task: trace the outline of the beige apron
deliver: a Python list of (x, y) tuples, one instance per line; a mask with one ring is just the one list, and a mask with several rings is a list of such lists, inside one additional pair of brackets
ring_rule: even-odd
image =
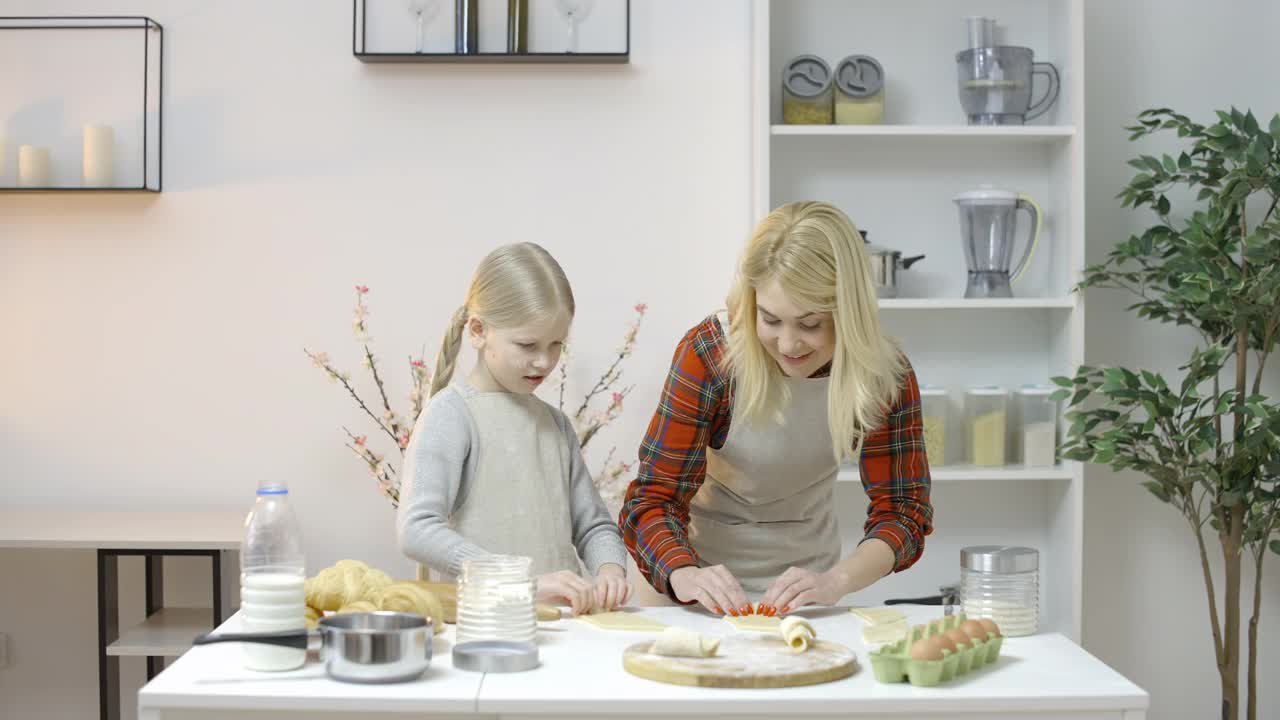
[(569, 446), (548, 405), (534, 396), (500, 392), (462, 392), (477, 429), (479, 454), (476, 473), (463, 501), (450, 518), (451, 525), (468, 540), (493, 553), (530, 556), (533, 560), (533, 575), (566, 569), (577, 574), (582, 570), (572, 541), (570, 507)]
[(751, 424), (734, 417), (722, 449), (708, 448), (706, 478), (690, 505), (689, 540), (704, 566), (724, 564), (748, 593), (760, 593), (788, 567), (795, 566), (818, 572), (829, 570), (841, 558), (841, 545), (834, 505), (834, 482), (839, 467), (834, 458), (827, 416), (829, 379), (784, 379), (792, 394), (782, 422), (760, 420)]

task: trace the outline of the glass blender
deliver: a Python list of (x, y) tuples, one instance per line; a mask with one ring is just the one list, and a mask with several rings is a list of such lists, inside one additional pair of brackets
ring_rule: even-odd
[[(958, 194), (953, 200), (959, 209), (962, 243), (968, 267), (968, 279), (964, 298), (1013, 298), (1012, 286), (1023, 274), (1037, 245), (1041, 230), (1043, 214), (1035, 200), (1023, 193), (985, 188)], [(1011, 271), (1016, 231), (1016, 214), (1018, 210), (1025, 210), (1032, 215), (1032, 230), (1020, 259)]]

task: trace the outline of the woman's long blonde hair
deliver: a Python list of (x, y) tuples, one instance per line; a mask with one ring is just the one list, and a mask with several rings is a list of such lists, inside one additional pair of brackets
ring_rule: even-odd
[(479, 317), (495, 328), (510, 328), (528, 324), (554, 313), (567, 312), (571, 318), (575, 311), (575, 302), (570, 285), (560, 265), (545, 249), (536, 244), (527, 242), (500, 246), (482, 260), (474, 273), (463, 304), (454, 314), (444, 337), (436, 361), (436, 371), (430, 390), (432, 396), (448, 385), (453, 374), (466, 325), (471, 317)]
[(808, 311), (832, 313), (835, 341), (828, 398), (828, 422), (832, 437), (836, 461), (855, 459), (865, 433), (881, 425), (890, 406), (897, 401), (899, 384), (908, 366), (895, 343), (882, 334), (875, 287), (861, 236), (846, 214), (827, 202), (792, 202), (773, 211), (758, 225), (743, 254), (728, 300), (730, 326), (724, 363), (735, 381), (734, 415), (749, 419), (777, 416), (791, 399), (783, 373), (757, 336), (756, 289), (775, 278), (791, 300)]

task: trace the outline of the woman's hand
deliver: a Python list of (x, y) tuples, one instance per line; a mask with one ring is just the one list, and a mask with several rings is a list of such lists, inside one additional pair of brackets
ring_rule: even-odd
[(670, 574), (668, 581), (677, 599), (683, 602), (696, 601), (713, 613), (722, 615), (726, 613), (731, 615), (750, 614), (751, 609), (744, 592), (736, 578), (730, 573), (723, 564), (709, 567), (699, 567), (689, 566), (678, 568)]
[(562, 570), (541, 575), (536, 578), (536, 601), (551, 604), (568, 604), (575, 616), (593, 609), (593, 585), (572, 572)]
[(842, 573), (835, 570), (819, 573), (793, 566), (789, 568), (772, 583), (761, 598), (761, 605), (767, 614), (786, 614), (797, 608), (810, 604), (823, 605), (835, 605), (846, 593), (847, 582)]
[(631, 588), (626, 579), (624, 569), (619, 565), (612, 563), (607, 563), (601, 566), (594, 580), (594, 606), (606, 611), (613, 610), (624, 605), (630, 597)]

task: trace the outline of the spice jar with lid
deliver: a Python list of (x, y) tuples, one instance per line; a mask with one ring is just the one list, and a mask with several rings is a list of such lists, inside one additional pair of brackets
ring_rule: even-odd
[(965, 547), (961, 551), (961, 576), (960, 599), (963, 613), (971, 618), (988, 618), (995, 622), (1004, 636), (1023, 636), (1038, 633), (1038, 588), (1039, 584), (1038, 551), (1027, 547), (985, 545)]
[(825, 61), (815, 55), (801, 55), (787, 62), (782, 72), (782, 99), (783, 121), (787, 124), (831, 124), (833, 117), (832, 71)]
[(884, 71), (879, 62), (868, 55), (850, 55), (839, 62), (835, 68), (834, 117), (836, 124), (878, 124), (883, 121), (884, 109)]

